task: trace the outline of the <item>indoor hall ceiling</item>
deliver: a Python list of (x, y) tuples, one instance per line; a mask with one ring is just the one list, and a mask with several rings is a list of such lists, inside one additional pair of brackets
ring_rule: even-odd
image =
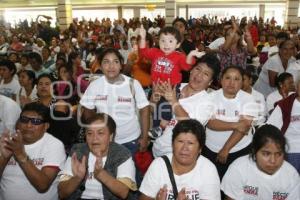
[[(94, 5), (127, 5), (148, 4), (153, 4), (157, 3), (160, 4), (165, 2), (165, 0), (71, 0), (73, 6)], [(51, 6), (56, 6), (58, 0), (0, 0), (0, 8), (28, 7)], [(255, 3), (284, 3), (287, 1), (285, 0), (189, 0), (189, 4), (192, 3), (194, 4), (199, 3), (203, 3), (207, 4), (214, 3), (228, 4), (236, 2)], [(186, 0), (175, 0), (180, 4), (186, 4)]]

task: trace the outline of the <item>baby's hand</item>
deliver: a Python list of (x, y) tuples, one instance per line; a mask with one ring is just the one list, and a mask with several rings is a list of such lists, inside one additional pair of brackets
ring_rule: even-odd
[(143, 40), (144, 39), (146, 38), (146, 31), (143, 26), (142, 24), (141, 27), (139, 30), (139, 34)]

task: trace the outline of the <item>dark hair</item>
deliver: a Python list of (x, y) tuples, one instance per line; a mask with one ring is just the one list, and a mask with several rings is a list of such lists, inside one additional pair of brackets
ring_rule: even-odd
[(21, 54), (20, 58), (26, 58), (28, 60), (29, 59), (28, 54), (24, 53), (22, 54)]
[(190, 133), (194, 135), (196, 137), (199, 144), (200, 148), (204, 147), (206, 138), (205, 131), (205, 130), (202, 124), (198, 121), (194, 119), (189, 119), (187, 120), (183, 120), (178, 122), (175, 126), (172, 131), (173, 132), (172, 139), (172, 144), (173, 144), (176, 138), (182, 133)]
[(275, 80), (275, 84), (278, 89), (280, 89), (280, 85), (286, 80), (289, 78), (293, 77), (292, 74), (291, 74), (287, 72), (284, 72), (282, 73), (278, 76), (277, 76)]
[(124, 62), (124, 61), (123, 57), (117, 49), (113, 48), (107, 48), (103, 50), (98, 59), (99, 63), (101, 64), (102, 61), (104, 57), (108, 54), (115, 54), (119, 60), (122, 66)]
[(32, 52), (28, 54), (28, 58), (30, 59), (34, 59), (35, 60), (40, 64), (42, 64), (42, 57), (40, 56), (41, 55), (35, 52)]
[(284, 40), (284, 41), (280, 43), (278, 48), (281, 49), (288, 43), (292, 43), (295, 47), (295, 44), (292, 40), (288, 39)]
[(50, 120), (50, 116), (49, 112), (50, 114), (49, 108), (42, 104), (37, 102), (31, 102), (33, 103), (29, 103), (24, 106), (20, 115), (21, 117), (23, 113), (26, 112), (30, 111), (35, 112), (40, 116), (42, 117), (42, 118), (45, 122), (49, 122)]
[(36, 82), (36, 80), (35, 73), (33, 71), (29, 70), (22, 70), (18, 72), (18, 77), (20, 77), (21, 73), (24, 73), (28, 76), (29, 80), (32, 80), (32, 87), (33, 89)]
[(86, 120), (86, 123), (89, 125), (98, 120), (99, 120), (105, 123), (105, 124), (109, 130), (110, 134), (112, 134), (114, 139), (116, 132), (116, 124), (113, 118), (109, 115), (105, 113), (96, 113), (98, 114), (94, 114)]
[(48, 74), (44, 74), (46, 73), (39, 75), (36, 82), (38, 84), (41, 79), (43, 78), (47, 78), (51, 80), (51, 83), (53, 81), (52, 76)]
[(11, 73), (12, 71), (12, 76), (13, 76), (15, 75), (17, 70), (16, 71), (16, 67), (15, 65), (12, 61), (8, 60), (2, 60), (4, 61), (0, 61), (0, 66), (2, 66), (8, 68)]
[(48, 51), (50, 57), (51, 51), (49, 47), (50, 46), (45, 46), (41, 49), (45, 50), (44, 49)]
[(228, 70), (233, 69), (237, 70), (243, 78), (244, 72), (244, 71), (241, 67), (233, 66), (229, 66), (227, 67), (223, 70), (223, 71), (221, 75), (221, 79), (222, 79), (224, 75)]
[(172, 26), (174, 26), (176, 22), (180, 22), (184, 24), (186, 31), (188, 28), (188, 24), (186, 20), (184, 18), (180, 17), (181, 18), (178, 17), (174, 19), (172, 23)]
[(73, 60), (77, 58), (79, 55), (80, 57), (80, 54), (76, 52), (74, 52), (74, 51), (70, 53), (68, 57), (68, 64), (67, 62), (68, 67), (72, 67), (73, 65)]
[(218, 77), (220, 72), (220, 62), (216, 55), (212, 53), (208, 53), (206, 54), (199, 59), (196, 60), (196, 63), (192, 66), (194, 67), (196, 66), (200, 63), (205, 63), (213, 72), (213, 80), (217, 80)]
[(244, 70), (243, 75), (248, 77), (249, 79), (253, 79), (253, 76), (251, 71), (249, 70)]
[(170, 34), (174, 36), (176, 39), (178, 44), (179, 43), (181, 42), (181, 37), (180, 33), (176, 28), (169, 26), (162, 28), (159, 32), (158, 36), (160, 37), (160, 35), (165, 34)]
[(280, 39), (287, 40), (290, 38), (288, 34), (285, 32), (279, 32), (276, 36), (276, 40)]
[(269, 142), (273, 142), (278, 145), (279, 145), (284, 154), (286, 154), (286, 150), (285, 148), (286, 144), (286, 140), (284, 136), (278, 128), (274, 126), (269, 124), (265, 124), (258, 128), (253, 137), (251, 148), (250, 156), (254, 161), (255, 159), (256, 153), (265, 145)]

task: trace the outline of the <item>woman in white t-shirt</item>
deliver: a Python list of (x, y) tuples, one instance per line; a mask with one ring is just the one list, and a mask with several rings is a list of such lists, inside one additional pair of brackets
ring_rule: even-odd
[[(86, 119), (93, 115), (93, 114), (101, 112), (111, 115), (116, 122), (117, 126), (116, 136), (115, 140), (117, 144), (122, 144), (129, 148), (133, 154), (138, 150), (138, 144), (141, 151), (147, 150), (148, 143), (149, 117), (150, 117), (149, 110), (149, 103), (144, 92), (142, 87), (139, 82), (124, 75), (121, 72), (123, 62), (123, 58), (118, 50), (111, 48), (106, 48), (99, 57), (99, 62), (101, 65), (101, 69), (104, 75), (91, 83), (86, 90), (79, 103), (84, 107), (83, 112), (83, 118)], [(139, 120), (141, 123), (141, 127), (139, 122)]]
[(222, 178), (228, 167), (235, 159), (248, 153), (252, 139), (251, 129), (253, 118), (258, 116), (258, 107), (253, 97), (249, 94), (241, 90), (243, 73), (242, 69), (234, 66), (229, 66), (222, 72), (221, 81), (222, 88), (211, 93), (212, 100), (214, 104), (215, 108), (213, 117), (208, 121), (206, 133), (207, 135), (206, 146), (203, 151), (203, 155), (209, 158), (216, 166), (221, 179)]
[(22, 107), (26, 104), (34, 101), (37, 97), (37, 91), (35, 85), (35, 74), (33, 71), (29, 70), (23, 70), (18, 73), (19, 81), (21, 88), (17, 94), (16, 97), (16, 102)]
[(286, 98), (288, 96), (295, 91), (295, 85), (292, 74), (285, 72), (276, 77), (276, 84), (277, 90), (276, 90), (268, 95), (266, 99), (267, 109), (268, 113), (271, 114), (271, 113), (275, 107), (275, 103), (282, 99)]
[(247, 200), (251, 199), (255, 200), (262, 199), (266, 200), (269, 199), (288, 199), (290, 194), (294, 196), (293, 200), (300, 199), (299, 192), (297, 194), (296, 190), (300, 181), (300, 178), (298, 173), (292, 165), (285, 161), (284, 162), (286, 141), (279, 129), (271, 125), (264, 125), (258, 129), (254, 135), (250, 155), (239, 158), (231, 164), (222, 181), (221, 188), (226, 195), (228, 200)]
[(292, 40), (287, 40), (282, 42), (279, 46), (279, 53), (274, 55), (269, 58), (263, 66), (258, 78), (258, 79), (254, 85), (254, 89), (255, 89), (260, 92), (266, 97), (272, 92), (276, 89), (275, 86), (275, 80), (278, 75), (284, 72), (295, 72), (295, 70), (291, 65), (295, 60), (294, 56), (296, 52), (295, 45)]
[(20, 89), (20, 85), (17, 79), (14, 78), (14, 74), (15, 75), (17, 70), (15, 65), (12, 61), (6, 60), (4, 60), (0, 62), (0, 75), (2, 78), (1, 82), (0, 83), (0, 94), (1, 94), (8, 97), (13, 99), (14, 100), (16, 99), (16, 95), (19, 91)]
[(77, 151), (74, 147), (74, 152), (71, 157), (68, 157), (64, 168), (61, 174), (58, 189), (58, 194), (61, 199), (69, 198), (77, 190), (81, 191), (76, 197), (72, 196), (72, 199), (108, 199), (112, 200), (121, 199), (126, 199), (130, 189), (136, 190), (135, 177), (135, 169), (131, 154), (124, 146), (112, 142), (116, 132), (116, 123), (108, 114), (100, 113), (88, 119), (87, 123), (88, 125), (85, 134), (87, 146), (83, 145), (77, 147)]
[[(152, 150), (155, 157), (161, 156), (172, 152), (172, 145), (171, 141), (172, 135), (172, 130), (178, 121), (183, 119), (183, 117), (188, 118), (192, 118), (198, 120), (201, 124), (205, 126), (208, 121), (213, 113), (213, 107), (212, 100), (206, 90), (213, 81), (216, 80), (219, 75), (220, 63), (217, 58), (214, 54), (206, 54), (198, 60), (193, 67), (190, 72), (189, 82), (186, 84), (181, 84), (180, 89), (180, 96), (177, 101), (176, 95), (168, 95), (173, 92), (170, 86), (165, 88), (163, 84), (159, 91), (166, 96), (165, 97), (173, 107), (173, 118), (168, 124), (162, 135), (160, 137), (156, 138), (153, 144)], [(155, 91), (152, 95), (151, 101), (154, 101)], [(169, 92), (167, 88), (171, 89)]]
[(268, 120), (267, 123), (275, 126), (280, 129), (282, 134), (284, 135), (287, 140), (288, 147), (287, 152), (287, 161), (295, 167), (300, 174), (300, 131), (299, 133), (300, 127), (300, 79), (297, 84), (297, 85), (296, 93), (290, 95), (286, 98), (278, 102), (278, 103)]
[(167, 168), (163, 158), (159, 157), (152, 162), (145, 175), (140, 188), (141, 195), (139, 200), (149, 200), (188, 199), (195, 199), (220, 200), (220, 191), (219, 178), (215, 166), (206, 158), (200, 154), (205, 143), (205, 130), (199, 121), (192, 119), (188, 120), (183, 120), (177, 123), (173, 130), (172, 141), (173, 153), (166, 155), (165, 159), (168, 159), (170, 162), (178, 193), (178, 198), (174, 197), (176, 196), (172, 186)]

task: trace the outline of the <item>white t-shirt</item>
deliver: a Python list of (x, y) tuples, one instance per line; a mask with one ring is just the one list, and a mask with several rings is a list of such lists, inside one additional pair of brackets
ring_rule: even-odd
[[(58, 178), (55, 179), (50, 187), (47, 192), (43, 193), (39, 193), (31, 184), (18, 164), (13, 157), (12, 157), (5, 168), (2, 175), (0, 183), (0, 199), (7, 200), (17, 200), (21, 199), (26, 200), (31, 200), (35, 199), (42, 200), (58, 200), (58, 195), (57, 190)], [(25, 145), (25, 151), (29, 157), (33, 162), (38, 169), (42, 169), (44, 167), (54, 167), (62, 169), (66, 158), (64, 147), (63, 143), (51, 135), (46, 132), (41, 139), (34, 143), (29, 145)]]
[(267, 110), (266, 103), (264, 96), (259, 92), (252, 88), (252, 92), (251, 94), (254, 98), (254, 99), (258, 105), (259, 107), (258, 118), (254, 119), (255, 123), (255, 125), (260, 126), (258, 125), (262, 125), (265, 122), (267, 114)]
[(225, 43), (225, 38), (223, 37), (219, 37), (221, 38), (218, 38), (212, 42), (210, 43), (208, 47), (213, 50), (215, 50), (219, 49), (219, 47)]
[[(89, 155), (88, 164), (88, 177), (85, 184), (85, 189), (83, 193), (82, 194), (81, 198), (86, 199), (104, 199), (102, 187), (102, 184), (95, 178), (93, 173), (96, 160), (96, 158), (90, 151)], [(129, 158), (117, 168), (117, 179), (120, 178), (128, 178), (134, 182), (135, 182), (135, 167), (132, 158)], [(73, 176), (71, 162), (71, 157), (68, 157), (64, 169), (61, 174), (63, 174)], [(103, 157), (102, 161), (104, 167), (107, 157)]]
[[(287, 198), (290, 192), (292, 192), (300, 180), (298, 172), (288, 163), (285, 160), (279, 170), (272, 175), (269, 175), (263, 172), (258, 169), (256, 163), (247, 155), (236, 159), (229, 167), (227, 171), (222, 180), (221, 188), (227, 196), (236, 200), (283, 200)], [(299, 196), (295, 200), (300, 198)]]
[(141, 109), (149, 105), (148, 101), (142, 87), (138, 81), (134, 79), (135, 101), (130, 88), (130, 78), (124, 75), (122, 75), (125, 81), (119, 85), (113, 84), (108, 83), (104, 75), (91, 83), (80, 100), (80, 104), (85, 107), (89, 109), (96, 109), (98, 113), (101, 112), (108, 114), (114, 119), (117, 125), (115, 141), (120, 144), (128, 142), (138, 138), (141, 132), (138, 117), (136, 112), (136, 108)]
[[(197, 161), (196, 165), (191, 171), (181, 175), (174, 174), (175, 181), (177, 186), (178, 192), (183, 188), (185, 188), (186, 194), (189, 199), (197, 200), (201, 199), (214, 200), (220, 200), (220, 183), (218, 174), (216, 169), (213, 163), (206, 158), (200, 155)], [(174, 200), (172, 189), (172, 185), (169, 176), (167, 168), (163, 159), (160, 157), (154, 160), (151, 164), (146, 173), (143, 179), (141, 186), (139, 190), (144, 194), (151, 198), (155, 198), (160, 189), (167, 185), (168, 192), (166, 200)], [(172, 158), (172, 154), (167, 154), (168, 157), (171, 163)]]
[(18, 81), (19, 80), (17, 80), (13, 78), (11, 82), (7, 84), (4, 83), (4, 80), (1, 81), (0, 86), (0, 94), (1, 94), (10, 98), (11, 98), (18, 93), (21, 87)]
[(277, 45), (275, 45), (271, 47), (269, 46), (267, 46), (263, 47), (262, 52), (268, 52), (268, 57), (273, 56), (271, 55), (275, 55), (274, 54), (279, 52), (279, 49)]
[[(266, 101), (268, 114), (273, 108), (274, 110), (274, 104), (284, 98), (283, 97), (279, 92), (280, 91), (276, 90), (268, 95)], [(289, 95), (293, 93), (294, 92), (290, 92)]]
[[(200, 92), (189, 97), (181, 99), (179, 99), (179, 103), (188, 114), (190, 118), (196, 119), (200, 122), (205, 126), (208, 121), (213, 114), (213, 110), (214, 110), (211, 98), (207, 92), (203, 90), (203, 91)], [(173, 118), (168, 124), (162, 136), (158, 137), (153, 144), (152, 150), (155, 157), (161, 156), (172, 152), (172, 131), (174, 127), (177, 123), (177, 121), (173, 115)], [(182, 89), (186, 84), (181, 84), (181, 86), (180, 90), (183, 90)]]
[(291, 191), (287, 199), (285, 200), (291, 200), (300, 199), (300, 181), (297, 186)]
[(20, 106), (14, 101), (6, 96), (0, 95), (0, 137), (1, 135), (5, 129), (7, 129), (11, 131), (13, 131), (16, 123), (19, 118), (21, 111)]
[[(288, 153), (300, 153), (300, 132), (299, 134), (300, 126), (300, 102), (296, 99), (293, 104), (293, 105), (291, 113), (291, 120), (289, 126), (286, 131), (284, 135), (287, 140), (288, 147), (287, 149)], [(280, 108), (281, 107), (277, 106), (276, 107), (270, 116), (266, 124), (270, 124), (275, 126), (279, 129), (281, 129), (283, 125), (282, 113)]]
[[(235, 98), (231, 99), (226, 98), (223, 94), (223, 90), (222, 88), (210, 94), (212, 99), (215, 106), (214, 115), (215, 118), (226, 122), (238, 122), (241, 115), (245, 115), (254, 117), (254, 118), (258, 116), (258, 108), (257, 104), (254, 99), (251, 95), (241, 90), (238, 92)], [(217, 131), (210, 129), (207, 126), (206, 133), (207, 136), (206, 141), (206, 146), (212, 151), (217, 153), (222, 149), (224, 145), (231, 135), (233, 131)], [(251, 130), (249, 130), (249, 133), (242, 138), (229, 152), (232, 153), (240, 150), (248, 146), (252, 142), (252, 137)]]
[(288, 66), (286, 70), (283, 68), (281, 60), (278, 53), (275, 55), (270, 57), (263, 66), (258, 78), (258, 79), (254, 85), (253, 88), (260, 92), (266, 97), (272, 92), (276, 90), (276, 88), (275, 87), (271, 87), (269, 81), (268, 70), (276, 72), (277, 72), (279, 76), (281, 73), (286, 72), (292, 73), (294, 72), (292, 68), (290, 68), (291, 62), (292, 64), (295, 60), (294, 56), (290, 58), (288, 62)]
[(296, 85), (297, 83), (300, 79), (300, 60), (295, 60), (295, 61), (290, 63), (289, 70), (289, 74), (290, 72), (293, 76), (294, 82)]
[(26, 97), (27, 97), (32, 100), (33, 101), (38, 98), (37, 95), (37, 90), (35, 85), (30, 95), (28, 96), (27, 96), (26, 91), (24, 87), (21, 87), (20, 91), (17, 93), (16, 97), (16, 101), (20, 106), (20, 98), (21, 96)]

